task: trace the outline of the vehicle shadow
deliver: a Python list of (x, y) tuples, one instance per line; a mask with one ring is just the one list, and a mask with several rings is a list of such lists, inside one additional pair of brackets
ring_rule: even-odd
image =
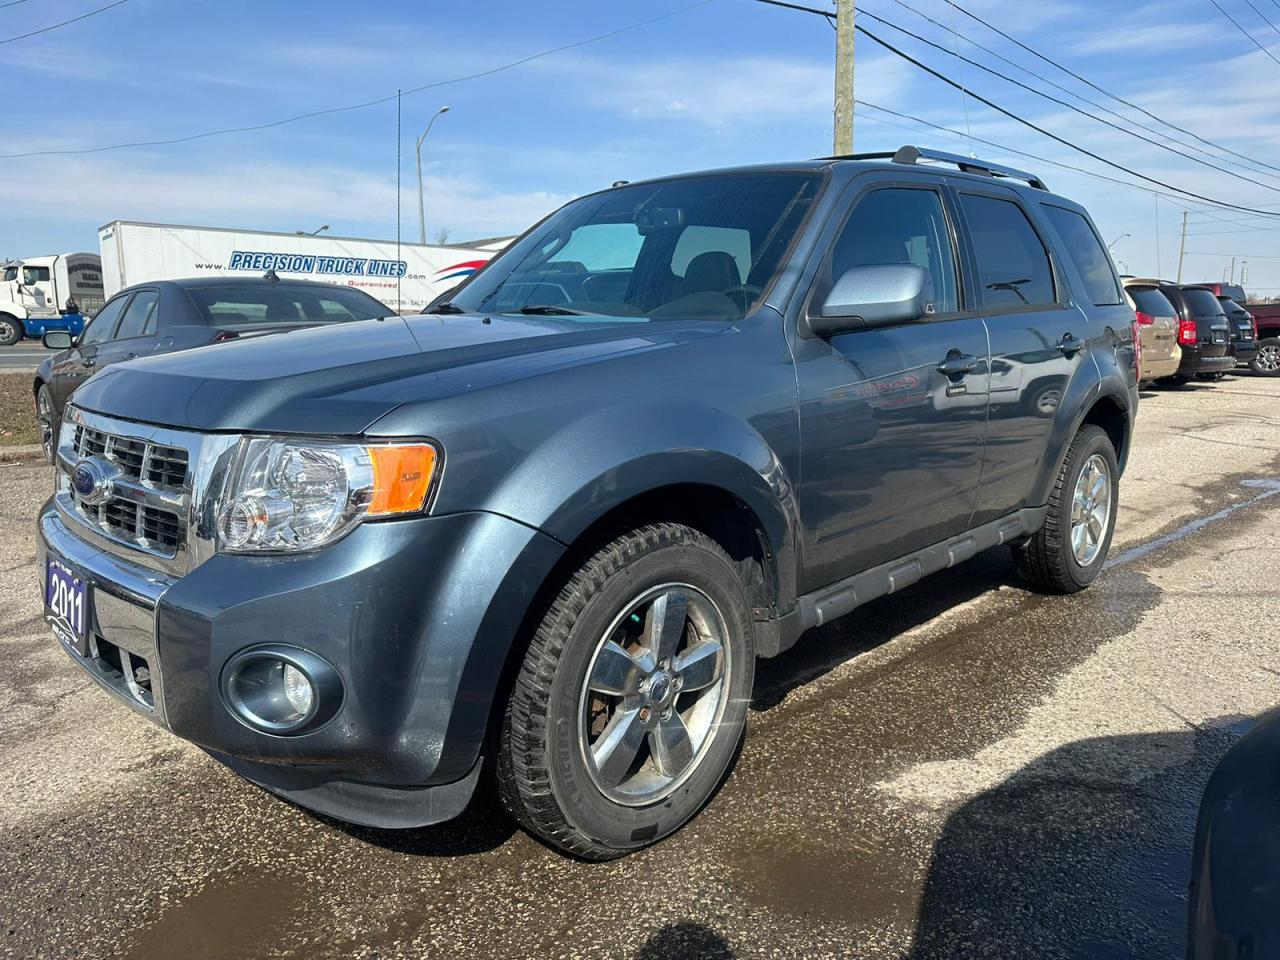
[(1017, 574), (1011, 555), (1004, 549), (991, 549), (954, 568), (937, 573), (897, 593), (874, 600), (843, 617), (810, 632), (795, 647), (778, 657), (757, 662), (752, 707), (756, 711), (767, 711), (782, 701), (789, 692), (819, 677), (855, 656), (865, 653), (961, 604), (1002, 586), (1026, 586)]
[(950, 814), (933, 849), (922, 893), (911, 959), (916, 960), (969, 957), (1057, 957), (1098, 959), (1183, 956), (1191, 855), (1199, 799), (1217, 761), (1255, 720), (1231, 715), (1188, 729), (1081, 740), (1047, 753)]
[(683, 922), (670, 925), (651, 935), (634, 956), (634, 960), (736, 960), (737, 955), (722, 936), (710, 928), (694, 922)]

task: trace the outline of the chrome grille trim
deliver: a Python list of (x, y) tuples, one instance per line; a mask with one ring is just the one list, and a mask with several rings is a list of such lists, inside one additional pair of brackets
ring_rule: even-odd
[[(216, 497), (221, 488), (223, 474), (238, 444), (239, 436), (191, 432), (108, 417), (68, 406), (59, 440), (56, 503), (62, 516), (86, 542), (128, 561), (180, 576), (199, 565), (214, 552), (213, 521)], [(88, 458), (111, 469), (110, 493), (101, 504), (89, 504), (72, 489), (71, 476), (78, 462)]]

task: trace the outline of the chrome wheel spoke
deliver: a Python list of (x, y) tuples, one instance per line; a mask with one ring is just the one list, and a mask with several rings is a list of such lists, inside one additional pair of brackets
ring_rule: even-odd
[(722, 645), (714, 640), (705, 640), (691, 647), (678, 657), (674, 663), (674, 669), (681, 682), (680, 692), (690, 692), (700, 690), (710, 686), (719, 680), (722, 672)]
[(684, 771), (693, 760), (694, 753), (692, 741), (687, 728), (679, 713), (673, 710), (667, 717), (660, 719), (655, 729), (650, 732), (650, 747), (658, 770), (663, 776), (674, 778)]
[(671, 589), (657, 597), (651, 605), (647, 616), (645, 632), (648, 647), (658, 661), (670, 660), (674, 655), (685, 633), (687, 617), (688, 599), (683, 590)]
[(607, 641), (599, 651), (588, 682), (588, 688), (593, 691), (618, 696), (631, 693), (637, 690), (643, 677), (641, 666), (634, 658), (615, 642)]
[(639, 709), (618, 711), (592, 749), (592, 757), (599, 777), (606, 784), (612, 787), (620, 783), (632, 766), (645, 738), (646, 726), (639, 718)]

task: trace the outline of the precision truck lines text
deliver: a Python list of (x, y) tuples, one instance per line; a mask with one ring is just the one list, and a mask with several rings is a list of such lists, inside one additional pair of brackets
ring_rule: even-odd
[(236, 250), (232, 252), (226, 269), (231, 270), (261, 271), (274, 270), (279, 272), (378, 277), (403, 277), (407, 270), (407, 262), (363, 258), (320, 256)]

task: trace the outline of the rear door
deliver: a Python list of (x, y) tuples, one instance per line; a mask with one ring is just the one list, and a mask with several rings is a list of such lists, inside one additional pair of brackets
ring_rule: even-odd
[[(796, 342), (802, 459), (799, 495), (804, 549), (803, 590), (816, 589), (962, 532), (969, 524), (980, 476), (987, 404), (987, 338), (981, 317), (964, 311), (952, 212), (940, 185), (926, 178), (905, 180), (889, 173), (861, 176), (851, 189), (857, 196), (846, 219), (829, 226), (819, 249), (824, 251), (808, 308), (815, 311), (842, 272), (854, 266), (911, 263), (927, 269), (934, 289), (934, 313), (900, 325), (851, 330), (826, 337), (801, 337)], [(951, 360), (950, 372), (939, 367)]]
[(98, 348), (96, 371), (116, 363), (154, 353), (158, 344), (157, 329), (157, 319), (160, 294), (155, 288), (141, 288), (134, 292), (122, 315), (113, 337)]
[(981, 525), (1029, 505), (1046, 458), (1059, 407), (1077, 375), (1098, 376), (1088, 357), (1091, 341), (1102, 334), (1083, 309), (1072, 303), (1063, 265), (1056, 262), (1041, 225), (1016, 192), (999, 186), (968, 186), (957, 186), (958, 205), (964, 220), (972, 282), (982, 306), (991, 345), (991, 387), (985, 463), (973, 524)]

